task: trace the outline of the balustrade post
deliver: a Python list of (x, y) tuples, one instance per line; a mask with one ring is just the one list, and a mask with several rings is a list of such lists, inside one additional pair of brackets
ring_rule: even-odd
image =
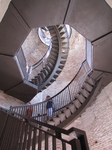
[[(74, 139), (70, 141), (71, 146), (72, 150), (82, 150), (80, 143), (81, 142), (77, 139)], [(86, 149), (85, 148), (85, 150), (86, 150)]]
[(70, 92), (69, 85), (68, 88), (69, 93), (70, 101), (72, 101)]
[(6, 117), (6, 118), (4, 122), (3, 128), (0, 136), (0, 144), (1, 146), (3, 136), (5, 131), (8, 120), (9, 116), (8, 111)]

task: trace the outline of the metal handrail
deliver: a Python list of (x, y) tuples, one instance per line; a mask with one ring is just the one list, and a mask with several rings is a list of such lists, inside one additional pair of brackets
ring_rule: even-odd
[[(80, 90), (83, 84), (87, 77), (87, 76), (91, 70), (90, 69), (88, 70), (84, 68), (86, 68), (85, 65), (87, 63), (86, 60), (84, 60), (80, 68), (75, 76), (69, 84), (62, 90), (54, 96), (53, 95), (52, 99), (55, 105), (55, 109), (54, 114), (55, 115), (64, 107), (72, 101), (76, 95)], [(47, 101), (45, 101), (35, 104), (32, 105), (33, 109), (33, 117), (39, 118), (39, 120), (44, 122), (46, 119), (46, 107)], [(26, 110), (30, 107), (27, 105), (23, 105), (22, 106), (12, 107), (10, 108), (13, 112), (17, 112), (23, 115), (25, 115)], [(36, 117), (37, 116), (39, 117)]]
[[(33, 149), (37, 149), (37, 145), (38, 147), (38, 149), (43, 149), (45, 146), (46, 148), (45, 149), (48, 149), (48, 144), (52, 145), (53, 149), (57, 149), (55, 148), (59, 145), (58, 144), (56, 141), (56, 140), (60, 140), (62, 146), (60, 147), (64, 150), (66, 150), (68, 144), (70, 146), (71, 150), (79, 150), (80, 147), (83, 150), (88, 150), (89, 148), (87, 139), (86, 134), (84, 131), (76, 128), (71, 128), (67, 130), (44, 123), (37, 121), (33, 119), (28, 118), (16, 113), (14, 113), (10, 111), (6, 113), (6, 112), (0, 109), (0, 120), (2, 120), (2, 122), (0, 124), (1, 125), (3, 124), (4, 126), (0, 126), (3, 128), (0, 128), (0, 133), (2, 133), (0, 137), (0, 149), (6, 149), (10, 148), (11, 149), (26, 149), (24, 148), (30, 149), (31, 146), (32, 148)], [(50, 129), (55, 132), (48, 132), (44, 130), (41, 128), (39, 127), (45, 127)], [(24, 122), (26, 121), (21, 121), (23, 120), (23, 117), (29, 120), (29, 123)], [(68, 140), (61, 136), (64, 134), (65, 136), (69, 136)], [(44, 140), (45, 144), (43, 146), (42, 143), (43, 138), (41, 137), (45, 137)], [(50, 141), (50, 144), (48, 138), (52, 138), (53, 140)], [(70, 136), (71, 134), (74, 135), (71, 140)]]

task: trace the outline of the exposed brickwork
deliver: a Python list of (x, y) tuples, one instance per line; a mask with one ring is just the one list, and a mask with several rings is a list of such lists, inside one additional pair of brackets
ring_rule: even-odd
[(17, 106), (25, 103), (23, 103), (23, 102), (13, 97), (6, 94), (2, 91), (0, 89), (0, 107), (2, 107), (8, 109), (11, 107), (9, 106)]
[(112, 114), (112, 83), (109, 84), (109, 85), (105, 87), (97, 97), (96, 99), (89, 108), (87, 108), (85, 112), (75, 121), (70, 125), (66, 128), (74, 127), (73, 126), (83, 130), (85, 130), (87, 135), (90, 148), (90, 150), (107, 150), (112, 149)]

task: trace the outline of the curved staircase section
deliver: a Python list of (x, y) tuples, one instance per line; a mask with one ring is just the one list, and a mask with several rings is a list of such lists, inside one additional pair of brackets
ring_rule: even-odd
[[(70, 103), (61, 109), (58, 110), (54, 112), (54, 115), (52, 119), (48, 121), (47, 122), (47, 123), (55, 126), (64, 127), (71, 123), (72, 122), (79, 116), (81, 115), (83, 111), (87, 108), (88, 103), (90, 102), (93, 95), (96, 89), (99, 82), (97, 81), (96, 83), (92, 78), (88, 77), (87, 78), (83, 86), (78, 93)], [(49, 130), (48, 129), (41, 127), (45, 130)]]
[(66, 62), (68, 54), (69, 48), (69, 40), (67, 32), (65, 25), (56, 25), (58, 26), (54, 26), (48, 27), (48, 29), (50, 33), (52, 42), (50, 54), (47, 59), (47, 61), (43, 67), (39, 74), (38, 74), (33, 78), (31, 82), (36, 85), (38, 86), (38, 92), (39, 92), (46, 88), (53, 83), (61, 72)]
[[(74, 78), (65, 88), (52, 98), (55, 106), (55, 110), (53, 113), (53, 117), (51, 120), (47, 121), (46, 110), (47, 101), (46, 101), (29, 106), (27, 105), (23, 106), (11, 107), (11, 109), (9, 109), (15, 113), (20, 113), (21, 115), (25, 115), (26, 111), (29, 107), (32, 107), (33, 109), (33, 116), (32, 114), (33, 119), (43, 122), (46, 122), (51, 125), (58, 126), (62, 127), (67, 125), (72, 121), (78, 117), (87, 107), (93, 100), (101, 87), (101, 80), (102, 76), (99, 76), (98, 79), (94, 79), (93, 76), (94, 73), (91, 73), (91, 72), (90, 68), (87, 72), (87, 64), (86, 59), (82, 64), (78, 72), (75, 76)], [(46, 130), (48, 130), (48, 128), (43, 129)]]
[[(84, 83), (81, 87), (79, 92), (75, 95), (74, 94), (74, 98), (71, 102), (70, 100), (67, 105), (63, 105), (63, 108), (61, 105), (61, 108), (55, 110), (53, 114), (53, 118), (47, 121), (45, 120), (47, 119), (46, 112), (46, 102), (39, 104), (41, 105), (35, 104), (37, 105), (30, 105), (30, 107), (32, 106), (33, 108), (33, 114), (34, 116), (32, 117), (33, 119), (38, 121), (45, 122), (48, 124), (53, 126), (64, 127), (68, 125), (72, 122), (84, 112), (84, 111), (91, 103), (95, 98), (99, 91), (101, 87), (101, 77), (99, 80), (95, 80), (89, 76), (88, 75)], [(23, 107), (21, 106), (13, 107), (12, 106), (10, 110), (15, 113), (19, 113), (24, 116), (26, 111), (27, 110), (29, 106), (27, 105)], [(44, 126), (41, 126), (41, 129), (47, 131), (49, 130), (49, 128)], [(44, 110), (44, 112), (41, 111)]]
[[(86, 108), (87, 108), (88, 104), (90, 104), (93, 99), (94, 93), (95, 95), (95, 90), (100, 87), (98, 86), (100, 82), (100, 80), (98, 81), (96, 81), (88, 76), (85, 82), (84, 83), (84, 84), (80, 90), (77, 94), (76, 96), (75, 94), (74, 100), (73, 100), (68, 104), (62, 108), (58, 110), (55, 111), (53, 117), (53, 118), (46, 122), (49, 124), (55, 126), (64, 127), (68, 125), (72, 122), (83, 113)], [(42, 129), (47, 131), (48, 130), (50, 129), (48, 128), (46, 128), (42, 126)]]

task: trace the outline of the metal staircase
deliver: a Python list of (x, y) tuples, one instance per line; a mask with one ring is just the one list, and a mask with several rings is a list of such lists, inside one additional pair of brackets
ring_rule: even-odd
[[(96, 95), (95, 91), (99, 90), (101, 87), (101, 83), (102, 73), (99, 74), (99, 77), (94, 79), (92, 76), (90, 68), (89, 69), (88, 66), (88, 64), (86, 60), (82, 63), (82, 64), (78, 72), (73, 79), (64, 89), (54, 96), (52, 98), (53, 101), (55, 106), (55, 110), (53, 113), (53, 117), (51, 120), (47, 121), (46, 110), (47, 101), (43, 101), (43, 102), (32, 105), (33, 109), (33, 119), (43, 122), (46, 122), (54, 126), (58, 126), (62, 127), (65, 126), (78, 117), (87, 107), (95, 97)], [(10, 110), (15, 113), (18, 113), (22, 115), (25, 115), (26, 111), (30, 106), (26, 105), (24, 106), (11, 107)], [(48, 128), (43, 128), (44, 130), (48, 130)], [(88, 69), (87, 71), (87, 67)]]
[[(59, 25), (55, 26), (47, 27), (50, 33), (51, 37), (51, 46), (49, 52), (49, 56), (47, 58), (43, 58), (44, 60), (41, 65), (42, 65), (42, 69), (39, 72), (37, 71), (38, 74), (33, 78), (31, 79), (31, 83), (36, 84), (34, 85), (38, 86), (38, 92), (39, 92), (46, 88), (54, 82), (61, 72), (66, 62), (68, 54), (69, 48), (69, 40), (66, 27), (64, 26), (66, 25)], [(33, 66), (34, 68), (36, 67), (34, 66)], [(38, 65), (37, 63), (36, 65)]]
[[(79, 32), (87, 39), (90, 41), (90, 47), (92, 47), (94, 56), (92, 63), (93, 69), (86, 77), (85, 73), (80, 80), (78, 86), (73, 79), (73, 86), (71, 86), (71, 83), (62, 91), (52, 98), (55, 103), (56, 100), (56, 105), (57, 107), (54, 113), (55, 117), (52, 123), (61, 127), (71, 122), (74, 118), (78, 117), (87, 106), (91, 104), (95, 97), (98, 93), (100, 89), (112, 81), (112, 50), (112, 10), (108, 4), (104, 1), (97, 1), (99, 0), (89, 1), (85, 0), (83, 4), (81, 0), (73, 1), (66, 1), (62, 0), (52, 1), (33, 1), (12, 0), (9, 5), (8, 9), (0, 25), (0, 75), (1, 73), (0, 82), (0, 89), (13, 96), (22, 100), (26, 102), (30, 100), (35, 96), (37, 92), (37, 88), (33, 84), (28, 82), (21, 74), (19, 71), (17, 64), (15, 60), (15, 56), (27, 36), (32, 28), (37, 28), (41, 26), (47, 26), (59, 24), (69, 24)], [(29, 124), (27, 125), (23, 122), (19, 120), (21, 117), (17, 117), (17, 123), (15, 120), (15, 113), (13, 110), (12, 114), (14, 115), (10, 117), (10, 114), (0, 112), (0, 116), (2, 123), (0, 123), (0, 148), (5, 150), (10, 149), (18, 149), (25, 149), (27, 144), (27, 148), (30, 149), (28, 145), (32, 146), (32, 149), (35, 149), (36, 133), (38, 129), (36, 129)], [(46, 113), (45, 109), (46, 102), (43, 102), (34, 106), (34, 119), (38, 118), (33, 122), (37, 123), (38, 120), (45, 121)], [(47, 80), (52, 81), (43, 77), (39, 77), (38, 81), (39, 86), (39, 90), (43, 89), (42, 84), (40, 83), (45, 83), (46, 87), (48, 83)], [(24, 114), (28, 106), (24, 106), (23, 109), (20, 107), (16, 107), (15, 111), (19, 111), (18, 113)], [(44, 125), (41, 121), (39, 124), (43, 127), (54, 129), (48, 124)], [(54, 40), (56, 39), (54, 43), (54, 49), (57, 48), (57, 41), (57, 37), (53, 36)], [(57, 132), (58, 138), (60, 137), (60, 128), (54, 128)], [(62, 148), (66, 149), (64, 144), (66, 141), (61, 138), (62, 142)], [(80, 142), (76, 140), (72, 140), (69, 144), (77, 143), (79, 144)], [(60, 71), (61, 65), (57, 72), (55, 70), (55, 75), (51, 73), (51, 77), (55, 77), (56, 73)], [(90, 80), (91, 78), (95, 84), (91, 84), (86, 80)], [(41, 139), (41, 132), (48, 133), (41, 129), (39, 139)], [(30, 126), (31, 129), (27, 137), (27, 132)], [(47, 150), (48, 142), (45, 142), (45, 146)], [(62, 40), (64, 44), (63, 47), (66, 47), (66, 45), (63, 40), (63, 35)], [(21, 130), (25, 128), (25, 135)], [(83, 137), (79, 135), (78, 139), (83, 139)], [(55, 141), (56, 137), (52, 136), (53, 137), (52, 141)], [(49, 67), (50, 63), (47, 68), (48, 72), (50, 71)], [(39, 144), (38, 149), (41, 149), (41, 144)], [(54, 54), (51, 61), (54, 62)], [(23, 64), (23, 70), (27, 71)], [(54, 143), (53, 148), (56, 149), (55, 142)], [(29, 142), (32, 137), (32, 143)], [(18, 133), (22, 133), (20, 137)], [(46, 135), (45, 133), (45, 138), (48, 139)], [(20, 140), (21, 139), (18, 143), (18, 136)], [(106, 13), (104, 15), (104, 9)], [(66, 51), (66, 48), (62, 49)], [(70, 134), (67, 132), (63, 132), (65, 133)], [(71, 148), (75, 149), (74, 147)]]
[[(0, 107), (0, 150), (38, 150), (56, 150), (60, 149), (67, 150), (65, 149), (74, 150), (89, 150), (86, 134), (84, 131), (75, 128), (71, 128), (68, 130), (66, 130), (56, 127), (31, 119), (29, 119), (30, 123), (27, 123), (23, 121), (22, 120), (24, 116), (22, 116), (19, 114), (11, 112)], [(40, 126), (44, 126), (54, 131), (53, 133), (47, 132), (41, 129)]]

